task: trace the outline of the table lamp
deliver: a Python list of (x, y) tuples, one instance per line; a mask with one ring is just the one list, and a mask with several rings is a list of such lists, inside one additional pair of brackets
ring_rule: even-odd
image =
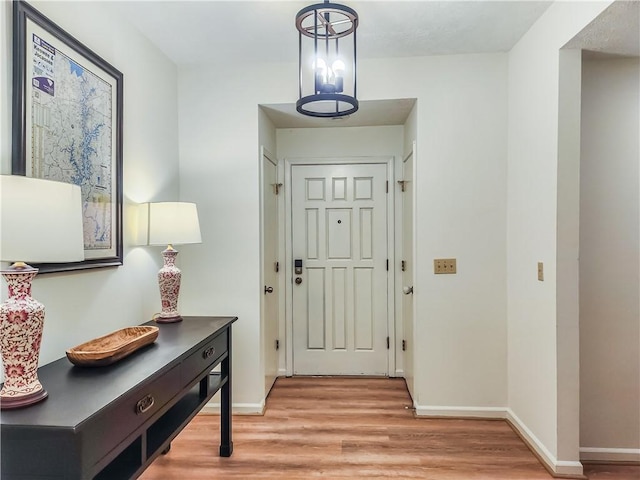
[(0, 392), (0, 408), (5, 409), (19, 408), (39, 402), (47, 397), (47, 393), (38, 380), (37, 372), (44, 320), (44, 306), (31, 296), (31, 282), (39, 270), (23, 262), (71, 262), (84, 260), (81, 190), (77, 185), (20, 176), (0, 175), (0, 261), (14, 262), (8, 269), (0, 271), (7, 283), (9, 296), (0, 306), (0, 346), (4, 371), (4, 384)]
[(202, 243), (196, 204), (183, 202), (159, 202), (148, 204), (148, 245), (169, 245), (162, 253), (165, 263), (158, 273), (158, 278), (162, 309), (161, 313), (154, 318), (157, 323), (173, 323), (183, 320), (177, 309), (181, 278), (181, 272), (175, 264), (178, 251), (174, 249), (172, 245)]

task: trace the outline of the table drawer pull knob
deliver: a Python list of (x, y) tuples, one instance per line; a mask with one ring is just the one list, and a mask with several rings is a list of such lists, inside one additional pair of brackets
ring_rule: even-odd
[(136, 413), (139, 415), (144, 413), (150, 409), (154, 404), (154, 398), (152, 395), (148, 395), (136, 403)]
[(207, 359), (211, 357), (215, 352), (215, 348), (214, 347), (210, 347), (205, 350), (204, 350), (202, 355), (204, 359)]

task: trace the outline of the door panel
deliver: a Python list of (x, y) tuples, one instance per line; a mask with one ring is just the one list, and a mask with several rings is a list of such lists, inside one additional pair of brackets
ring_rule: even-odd
[(311, 268), (307, 270), (306, 294), (307, 298), (306, 324), (308, 337), (307, 344), (307, 350), (325, 350), (325, 307), (324, 303), (325, 293), (325, 269), (321, 268)]
[(278, 371), (278, 354), (276, 350), (276, 341), (278, 337), (278, 280), (275, 266), (277, 261), (278, 251), (278, 222), (277, 199), (275, 188), (277, 181), (277, 165), (267, 155), (263, 155), (262, 162), (262, 195), (263, 209), (262, 216), (263, 254), (263, 273), (264, 287), (272, 287), (272, 292), (264, 291), (262, 328), (263, 334), (263, 347), (265, 367), (265, 393), (269, 391), (275, 381)]
[(374, 347), (373, 337), (374, 331), (374, 315), (373, 308), (374, 300), (373, 289), (374, 281), (372, 268), (354, 268), (354, 289), (355, 293), (354, 304), (354, 316), (355, 350), (372, 350)]
[(383, 164), (329, 164), (325, 165), (292, 165), (292, 241), (293, 259), (303, 259), (303, 274), (293, 276), (302, 282), (293, 284), (293, 374), (353, 374), (384, 375), (388, 374), (387, 335), (387, 203), (386, 194), (387, 166)]
[(405, 262), (405, 268), (402, 275), (403, 294), (402, 300), (403, 333), (406, 347), (403, 361), (405, 378), (409, 392), (413, 399), (414, 389), (414, 318), (414, 293), (405, 291), (407, 287), (413, 288), (414, 282), (414, 241), (414, 207), (413, 203), (414, 195), (414, 180), (413, 176), (414, 166), (414, 156), (412, 153), (403, 163), (404, 192), (402, 194), (403, 216), (403, 236), (402, 257)]

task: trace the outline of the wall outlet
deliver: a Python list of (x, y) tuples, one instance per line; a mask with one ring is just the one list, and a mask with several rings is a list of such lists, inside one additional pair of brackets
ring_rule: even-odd
[(544, 269), (543, 262), (538, 262), (537, 265), (538, 277), (538, 281), (544, 281)]
[(450, 258), (448, 259), (434, 259), (434, 274), (456, 274), (457, 270), (456, 259), (454, 258)]

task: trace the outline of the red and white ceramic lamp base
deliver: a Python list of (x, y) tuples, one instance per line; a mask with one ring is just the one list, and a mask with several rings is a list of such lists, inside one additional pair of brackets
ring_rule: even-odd
[(0, 343), (4, 372), (4, 384), (0, 392), (0, 408), (7, 409), (23, 407), (42, 401), (47, 397), (47, 393), (40, 383), (37, 376), (38, 362), (44, 322), (44, 306), (36, 300), (31, 297), (31, 282), (39, 270), (23, 263), (16, 263), (7, 270), (1, 272), (8, 285), (9, 298), (0, 305)]
[(175, 266), (175, 262), (178, 252), (170, 244), (162, 253), (164, 260), (164, 264), (158, 273), (158, 279), (160, 291), (162, 310), (160, 314), (154, 318), (157, 323), (173, 323), (183, 321), (177, 309), (181, 278), (181, 271)]

